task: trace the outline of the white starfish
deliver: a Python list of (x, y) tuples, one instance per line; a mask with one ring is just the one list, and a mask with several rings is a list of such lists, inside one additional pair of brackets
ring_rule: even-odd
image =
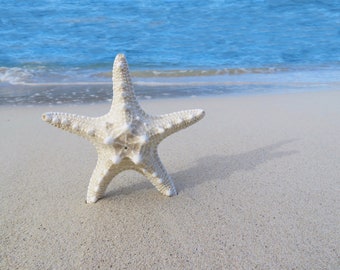
[(113, 99), (110, 111), (106, 114), (100, 117), (89, 117), (57, 112), (47, 112), (42, 115), (42, 119), (52, 125), (83, 137), (93, 143), (96, 148), (98, 155), (98, 161), (90, 180), (87, 193), (87, 203), (95, 203), (98, 199), (102, 198), (108, 185), (111, 181), (113, 177), (124, 170), (131, 169), (139, 172), (146, 176), (157, 189), (163, 194), (167, 196), (177, 195), (176, 190), (173, 182), (163, 166), (158, 156), (157, 149), (158, 144), (165, 138), (174, 133), (193, 124), (204, 117), (204, 111), (200, 109), (182, 111), (158, 116), (151, 116), (145, 113), (141, 108), (136, 99), (131, 81), (127, 62), (123, 53), (116, 56), (113, 66)]

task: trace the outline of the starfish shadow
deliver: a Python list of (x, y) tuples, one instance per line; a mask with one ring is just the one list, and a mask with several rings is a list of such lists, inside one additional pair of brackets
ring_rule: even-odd
[[(202, 183), (213, 180), (220, 179), (222, 174), (224, 180), (230, 177), (234, 172), (241, 171), (255, 170), (257, 166), (270, 160), (277, 159), (287, 156), (293, 155), (299, 152), (295, 150), (287, 151), (279, 151), (278, 149), (282, 146), (297, 140), (298, 139), (292, 139), (283, 141), (247, 152), (228, 156), (218, 155), (213, 155), (198, 159), (196, 165), (187, 169), (170, 174), (174, 180), (177, 191), (179, 192), (184, 189), (191, 188)], [(128, 195), (142, 189), (153, 189), (153, 187), (147, 179), (144, 181), (128, 186), (118, 188), (114, 188), (108, 191), (105, 197), (110, 198), (120, 194)], [(139, 177), (137, 173), (135, 177)]]
[(218, 155), (213, 155), (198, 159), (195, 166), (172, 174), (178, 191), (179, 192), (184, 189), (191, 188), (204, 182), (223, 178), (224, 181), (229, 178), (234, 173), (238, 171), (244, 171), (255, 170), (257, 166), (271, 160), (278, 159), (287, 156), (293, 155), (299, 152), (295, 150), (287, 151), (279, 151), (278, 149), (282, 146), (297, 140), (295, 139), (283, 141), (247, 152), (228, 156)]

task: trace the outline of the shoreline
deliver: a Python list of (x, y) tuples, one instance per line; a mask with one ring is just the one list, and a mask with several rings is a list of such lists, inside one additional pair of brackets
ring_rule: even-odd
[(335, 269), (340, 264), (338, 197), (340, 113), (339, 103), (340, 91), (318, 91), (292, 94), (174, 99), (141, 100), (142, 109), (153, 115), (186, 109), (201, 108), (206, 111), (206, 117), (196, 124), (171, 136), (159, 145), (160, 158), (174, 181), (179, 194), (171, 198), (164, 197), (141, 175), (128, 171), (117, 176), (110, 184), (105, 197), (92, 206), (84, 203), (88, 182), (96, 162), (96, 151), (90, 143), (79, 137), (46, 125), (40, 118), (42, 112), (54, 110), (91, 116), (99, 116), (107, 112), (111, 104), (100, 104), (17, 107), (0, 106), (0, 126), (2, 133), (0, 161), (2, 165), (0, 213), (1, 217), (0, 232), (0, 268), (104, 268), (157, 268), (170, 269), (207, 268), (247, 269), (257, 267), (263, 269), (311, 269)]
[[(294, 93), (330, 91), (335, 91), (340, 90), (340, 82), (290, 82), (285, 83), (281, 82), (248, 82), (240, 81), (238, 82), (221, 82), (211, 83), (207, 82), (187, 83), (172, 83), (152, 82), (134, 83), (135, 92), (138, 100), (153, 100), (175, 98), (214, 97), (239, 96)], [(0, 106), (12, 106), (59, 105), (72, 105), (104, 103), (112, 100), (112, 83), (103, 84), (60, 84), (26, 85), (10, 85), (5, 88), (0, 89)]]
[[(205, 96), (254, 95), (272, 93), (276, 94), (321, 91), (334, 90), (340, 90), (340, 70), (329, 68), (316, 70), (292, 70), (268, 73), (256, 73), (232, 75), (197, 76), (171, 77), (132, 77), (133, 82), (136, 94), (139, 100), (188, 97)], [(82, 81), (66, 82), (62, 80), (59, 82), (34, 82), (0, 83), (0, 106), (7, 105), (26, 105), (81, 104), (89, 104), (108, 101), (112, 99), (112, 82), (108, 77), (106, 81)]]

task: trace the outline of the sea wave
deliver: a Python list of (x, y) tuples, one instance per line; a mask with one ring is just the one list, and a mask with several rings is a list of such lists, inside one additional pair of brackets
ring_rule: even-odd
[(23, 83), (28, 82), (33, 78), (33, 75), (29, 70), (21, 68), (15, 67), (12, 68), (0, 67), (0, 82), (2, 83), (19, 84)]
[[(217, 85), (233, 85), (277, 83), (330, 82), (338, 81), (340, 74), (340, 69), (338, 65), (335, 67), (325, 67), (297, 69), (281, 67), (255, 68), (231, 68), (219, 69), (197, 70), (192, 69), (180, 70), (132, 70), (131, 75), (134, 84), (144, 86), (194, 86)], [(0, 90), (2, 85), (25, 85), (29, 86), (74, 85), (112, 85), (112, 72), (104, 72), (99, 69), (90, 69), (74, 68), (70, 69), (64, 68), (49, 68), (41, 66), (37, 67), (0, 67)]]
[[(174, 70), (150, 70), (132, 71), (131, 74), (132, 76), (141, 78), (160, 77), (192, 77), (205, 76), (228, 75), (255, 74), (264, 74), (277, 72), (289, 70), (286, 68), (269, 67), (267, 68), (235, 68), (213, 69), (201, 69), (203, 70), (196, 69)], [(97, 77), (111, 78), (113, 72), (102, 72), (93, 75)]]
[[(32, 85), (39, 84), (104, 84), (110, 82), (112, 77), (112, 72), (106, 72), (101, 70), (81, 68), (74, 68), (70, 69), (62, 68), (54, 69), (40, 66), (39, 68), (33, 67), (0, 67), (0, 83), (7, 83), (15, 85), (22, 84)], [(166, 78), (201, 78), (199, 79), (191, 79), (195, 81), (200, 81), (204, 78), (213, 77), (223, 75), (263, 74), (269, 74), (279, 72), (287, 71), (287, 68), (276, 68), (271, 67), (267, 68), (235, 68), (215, 69), (199, 70), (195, 69), (177, 70), (137, 70), (131, 71), (131, 76), (137, 80), (141, 79)]]

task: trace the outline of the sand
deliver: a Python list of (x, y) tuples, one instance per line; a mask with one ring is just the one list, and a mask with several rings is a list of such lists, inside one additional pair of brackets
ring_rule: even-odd
[(259, 269), (340, 269), (340, 215), (340, 91), (291, 94), (177, 99), (146, 101), (141, 102), (144, 109), (151, 114), (164, 113), (182, 109), (201, 108), (206, 109), (206, 117), (197, 124), (170, 137), (161, 143), (159, 150), (162, 161), (172, 176), (179, 194), (171, 199), (163, 196), (141, 175), (134, 172), (124, 172), (114, 179), (109, 186), (105, 198), (92, 205), (85, 204), (87, 186), (97, 158), (94, 146), (81, 138), (54, 128), (40, 120), (41, 113), (48, 111), (62, 111), (97, 116), (106, 112), (111, 104), (73, 106), (35, 107), (0, 107), (1, 152), (0, 205), (0, 269)]

